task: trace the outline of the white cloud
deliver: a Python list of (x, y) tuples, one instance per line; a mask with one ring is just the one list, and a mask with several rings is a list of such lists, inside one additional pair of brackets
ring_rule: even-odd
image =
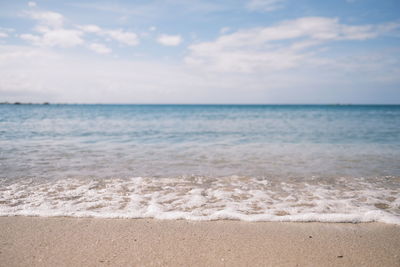
[(36, 2), (34, 2), (30, 1), (29, 3), (28, 1), (28, 6), (31, 7), (36, 7), (37, 6)]
[(102, 32), (102, 30), (99, 26), (95, 25), (91, 25), (93, 24), (89, 25), (84, 25), (77, 27), (80, 29), (86, 32), (91, 33), (98, 33)]
[(247, 5), (247, 8), (253, 11), (261, 11), (270, 12), (281, 8), (284, 7), (286, 0), (250, 0)]
[(154, 26), (150, 26), (152, 27), (149, 27), (149, 31), (155, 31), (158, 29)]
[(29, 11), (31, 12), (27, 12), (28, 16), (35, 20), (39, 21), (39, 25), (52, 28), (61, 28), (63, 25), (64, 21), (64, 17), (60, 14), (55, 12), (47, 11), (41, 12), (43, 11)]
[(216, 40), (212, 42), (205, 42), (192, 45), (188, 48), (190, 52), (184, 60), (189, 64), (207, 68), (211, 70), (240, 72), (267, 71), (281, 70), (303, 65), (308, 62), (317, 51), (310, 51), (309, 48), (319, 46), (330, 41), (347, 40), (363, 40), (370, 39), (389, 32), (400, 27), (400, 23), (394, 23), (378, 25), (370, 25), (352, 26), (339, 23), (338, 19), (333, 18), (315, 17), (306, 17), (294, 20), (286, 21), (270, 27), (256, 28), (241, 30), (231, 34), (221, 36)]
[(27, 13), (29, 17), (39, 22), (35, 27), (35, 31), (39, 33), (38, 35), (30, 34), (21, 34), (20, 38), (24, 40), (32, 43), (39, 46), (60, 47), (72, 47), (83, 44), (85, 42), (82, 38), (83, 32), (78, 30), (70, 29), (65, 29), (63, 26), (65, 18), (60, 14), (55, 12), (45, 11), (46, 12), (38, 11), (32, 11)]
[(183, 103), (189, 95), (198, 96), (202, 91), (195, 88), (196, 92), (182, 92), (180, 88), (187, 88), (193, 84), (192, 88), (202, 87), (202, 81), (188, 73), (178, 66), (174, 65), (167, 65), (157, 62), (149, 62), (129, 61), (107, 57), (98, 60), (89, 56), (67, 56), (42, 48), (36, 47), (32, 48), (26, 47), (8, 47), (0, 45), (0, 98), (10, 101), (34, 101), (84, 102), (145, 103), (179, 100)]
[(32, 42), (34, 45), (43, 46), (47, 46), (52, 47), (54, 46), (67, 48), (68, 47), (72, 47), (83, 44), (84, 40), (81, 38), (82, 32), (74, 30), (57, 29), (55, 30), (49, 30), (43, 33), (42, 35), (22, 34), (20, 36), (21, 39)]
[[(390, 101), (390, 97), (385, 97), (385, 92), (391, 92), (392, 88), (400, 82), (399, 55), (398, 51), (389, 51), (384, 55), (371, 56), (367, 50), (365, 56), (335, 58), (333, 62), (326, 60), (313, 69), (306, 66), (297, 70), (288, 70), (284, 72), (270, 72), (238, 75), (234, 73), (207, 72), (178, 65), (147, 61), (129, 61), (105, 56), (100, 60), (87, 55), (74, 56), (66, 55), (41, 47), (0, 46), (0, 96), (4, 101), (41, 102), (47, 101), (56, 102), (89, 103), (258, 103), (352, 102), (354, 103)], [(364, 91), (369, 89), (370, 95)]]
[(115, 30), (103, 29), (100, 27), (96, 25), (83, 25), (77, 27), (85, 32), (97, 34), (97, 35), (112, 39), (119, 42), (119, 43), (130, 46), (135, 46), (139, 44), (139, 39), (137, 34), (133, 32), (121, 30), (122, 29)]
[(72, 30), (59, 29), (57, 30), (53, 30), (45, 33), (42, 38), (42, 43), (46, 46), (54, 46), (67, 47), (71, 47), (79, 45), (84, 43), (83, 39), (81, 37), (82, 33), (80, 31)]
[(104, 45), (99, 43), (93, 43), (89, 45), (89, 49), (90, 49), (96, 52), (96, 53), (103, 54), (107, 54), (112, 52), (112, 50)]
[(49, 59), (57, 59), (60, 57), (53, 52), (49, 51), (39, 48), (34, 47), (34, 48), (22, 46), (18, 46), (0, 45), (0, 67), (6, 67), (7, 65), (14, 66), (17, 64), (21, 64), (25, 62), (29, 65), (30, 59), (36, 59), (42, 57)]
[(36, 35), (28, 34), (22, 34), (18, 36), (20, 37), (20, 38), (26, 41), (28, 41), (38, 45), (40, 43), (41, 39), (41, 37)]
[(180, 44), (183, 41), (181, 36), (179, 35), (173, 35), (161, 34), (157, 39), (158, 42), (163, 45), (168, 46), (176, 46)]
[(139, 42), (138, 36), (135, 33), (121, 30), (107, 30), (109, 31), (105, 31), (104, 34), (117, 41), (121, 43), (126, 45), (133, 46), (137, 45)]
[[(33, 44), (38, 46), (61, 47), (66, 48), (85, 44), (83, 37), (85, 33), (90, 33), (114, 40), (124, 45), (133, 46), (137, 45), (139, 41), (137, 34), (119, 29), (117, 30), (106, 30), (96, 25), (91, 24), (87, 25), (79, 25), (69, 29), (64, 26), (65, 22), (65, 19), (63, 15), (55, 12), (47, 11), (30, 11), (25, 13), (31, 18), (39, 23), (33, 28), (38, 34), (25, 33), (20, 35), (20, 38)], [(98, 53), (104, 54), (112, 51), (103, 45), (95, 43), (87, 46), (90, 49)]]
[(8, 37), (8, 34), (3, 32), (0, 32), (0, 38), (4, 38)]
[[(45, 12), (34, 11), (30, 12), (27, 12), (28, 16), (33, 19), (38, 21), (38, 23), (33, 30), (41, 34), (21, 34), (20, 37), (24, 40), (31, 42), (35, 45), (42, 46), (72, 47), (84, 44), (85, 42), (83, 38), (84, 33), (92, 33), (103, 37), (112, 39), (124, 45), (134, 46), (139, 43), (139, 38), (135, 33), (119, 29), (117, 30), (105, 30), (98, 26), (93, 24), (87, 25), (79, 25), (74, 29), (65, 29), (64, 24), (65, 18), (59, 13), (47, 11)], [(99, 53), (108, 53), (112, 51), (108, 48), (99, 46), (100, 45), (88, 45), (89, 48)]]

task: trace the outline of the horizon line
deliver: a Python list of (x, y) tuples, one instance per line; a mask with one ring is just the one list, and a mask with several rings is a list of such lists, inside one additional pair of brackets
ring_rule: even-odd
[(225, 106), (232, 105), (240, 105), (244, 106), (246, 105), (251, 106), (251, 105), (255, 106), (268, 105), (274, 106), (283, 105), (308, 105), (312, 106), (319, 105), (342, 106), (361, 105), (400, 105), (400, 103), (110, 103), (90, 103), (68, 102), (46, 102), (48, 101), (40, 102), (19, 102), (21, 101), (10, 102), (4, 101), (6, 102), (0, 102), (1, 105), (227, 105)]

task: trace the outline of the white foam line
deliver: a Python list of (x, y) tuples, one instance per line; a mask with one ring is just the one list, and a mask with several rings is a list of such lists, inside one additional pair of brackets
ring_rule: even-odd
[[(266, 181), (261, 182), (256, 179), (234, 176), (215, 179), (202, 177), (186, 179), (182, 178), (169, 178), (163, 179), (138, 177), (129, 179), (86, 180), (68, 179), (38, 184), (30, 182), (18, 182), (0, 188), (0, 216), (61, 216), (111, 218), (142, 218), (200, 220), (224, 220), (222, 219), (249, 221), (313, 222), (381, 222), (400, 225), (399, 205), (400, 201), (400, 192), (378, 179), (376, 183), (355, 178), (347, 182), (345, 187), (321, 182), (316, 184), (302, 183), (270, 183)], [(395, 177), (391, 183), (399, 181)]]

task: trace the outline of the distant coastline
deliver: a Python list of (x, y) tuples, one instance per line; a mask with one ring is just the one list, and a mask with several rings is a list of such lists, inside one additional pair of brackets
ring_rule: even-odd
[(49, 102), (37, 103), (33, 103), (27, 102), (29, 103), (19, 102), (0, 102), (0, 105), (50, 105), (50, 103)]
[(19, 102), (21, 101), (11, 102), (5, 101), (0, 103), (0, 105), (85, 105), (89, 106), (93, 105), (116, 106), (325, 106), (363, 106), (400, 106), (400, 103), (395, 104), (381, 103), (319, 103), (257, 103), (60, 103), (56, 102), (52, 103), (48, 102)]

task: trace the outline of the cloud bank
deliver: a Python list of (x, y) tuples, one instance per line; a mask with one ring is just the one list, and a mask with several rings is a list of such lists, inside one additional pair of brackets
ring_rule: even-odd
[(231, 34), (223, 35), (214, 41), (208, 42), (202, 42), (189, 46), (190, 53), (184, 60), (189, 64), (210, 69), (214, 71), (239, 72), (245, 72), (250, 73), (256, 71), (275, 71), (288, 69), (315, 62), (314, 58), (318, 47), (329, 42), (350, 40), (355, 41), (360, 41), (374, 38), (391, 32), (400, 28), (400, 23), (388, 23), (377, 25), (368, 25), (354, 26), (341, 24), (337, 18), (314, 17), (306, 17), (282, 22), (273, 26), (247, 29), (238, 31)]
[[(225, 19), (213, 28), (213, 33), (206, 36), (193, 32), (182, 33), (174, 27), (163, 25), (156, 25), (151, 21), (139, 30), (136, 26), (112, 25), (87, 20), (82, 24), (58, 12), (43, 10), (32, 2), (28, 4), (29, 10), (22, 13), (23, 18), (35, 22), (31, 29), (17, 30), (0, 27), (0, 101), (96, 103), (340, 103), (393, 103), (398, 101), (400, 78), (400, 49), (395, 45), (380, 46), (375, 43), (388, 39), (398, 43), (400, 24), (398, 20), (376, 23), (350, 23), (335, 17), (304, 17), (241, 27), (230, 26)], [(265, 17), (265, 12), (281, 10), (288, 2), (275, 0), (253, 1), (240, 2), (245, 12)], [(219, 4), (208, 5), (202, 4), (202, 12), (227, 12), (228, 8), (222, 9)], [(179, 0), (173, 0), (174, 6), (183, 5), (188, 12), (192, 12), (188, 5)]]

